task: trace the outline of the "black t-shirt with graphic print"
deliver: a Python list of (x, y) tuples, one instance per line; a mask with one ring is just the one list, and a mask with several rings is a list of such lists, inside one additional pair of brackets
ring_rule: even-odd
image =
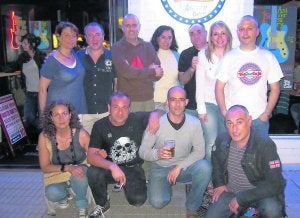
[(139, 163), (143, 163), (143, 161), (138, 154), (138, 150), (141, 144), (143, 133), (147, 126), (150, 112), (137, 112), (135, 113), (130, 113), (127, 120), (124, 125), (120, 126), (113, 126), (109, 120), (109, 117), (105, 117), (96, 122), (93, 127), (90, 139), (89, 147), (97, 148), (101, 149), (105, 149), (108, 155), (106, 159), (107, 159), (119, 165), (125, 165), (130, 166)]

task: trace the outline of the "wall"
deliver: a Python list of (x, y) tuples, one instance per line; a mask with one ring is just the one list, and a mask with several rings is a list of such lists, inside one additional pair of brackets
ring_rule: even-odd
[(277, 147), (277, 150), (281, 160), (283, 164), (300, 164), (300, 136), (298, 135), (272, 135), (271, 137), (274, 141)]
[[(204, 23), (208, 31), (211, 23), (219, 20), (223, 20), (230, 28), (234, 37), (233, 44), (234, 48), (238, 43), (236, 32), (236, 27), (237, 23), (242, 16), (248, 14), (253, 14), (253, 10), (254, 6), (253, 0), (223, 0), (219, 1), (215, 0), (170, 0), (146, 0), (140, 1), (132, 0), (128, 0), (128, 9), (129, 13), (135, 14), (140, 18), (141, 26), (140, 37), (147, 41), (150, 40), (155, 29), (160, 25), (169, 25), (173, 27), (175, 31), (176, 38), (179, 46), (179, 51), (183, 50), (190, 46), (191, 46), (188, 34), (188, 29), (191, 24), (185, 24), (180, 22), (176, 20), (167, 13), (163, 6), (163, 2), (169, 2), (173, 1), (172, 4), (180, 4), (181, 8), (187, 8), (186, 11), (190, 10), (192, 15), (192, 9), (187, 7), (204, 4), (212, 4), (216, 5), (216, 2), (224, 2), (223, 6), (219, 13), (211, 20)], [(197, 18), (197, 16), (189, 15), (187, 12), (185, 15), (192, 19)]]

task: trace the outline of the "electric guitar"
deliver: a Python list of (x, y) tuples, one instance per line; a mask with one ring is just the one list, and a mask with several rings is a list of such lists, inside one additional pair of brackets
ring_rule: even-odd
[(272, 6), (271, 19), (271, 26), (267, 23), (262, 23), (260, 27), (260, 31), (262, 36), (259, 46), (264, 48), (270, 51), (274, 54), (277, 59), (279, 63), (283, 63), (288, 60), (289, 55), (289, 51), (286, 43), (285, 40), (286, 33), (288, 32), (288, 28), (286, 24), (284, 24), (281, 28), (279, 32), (277, 29), (277, 10), (278, 10), (277, 6)]

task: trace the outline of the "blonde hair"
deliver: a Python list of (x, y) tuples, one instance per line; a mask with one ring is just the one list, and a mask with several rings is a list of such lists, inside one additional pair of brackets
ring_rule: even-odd
[(208, 46), (205, 52), (206, 58), (207, 56), (208, 61), (212, 63), (212, 55), (215, 48), (213, 44), (211, 39), (212, 37), (212, 33), (214, 28), (218, 26), (219, 27), (223, 28), (225, 30), (225, 34), (226, 34), (228, 38), (228, 42), (225, 49), (225, 53), (232, 49), (232, 36), (231, 32), (229, 28), (226, 24), (225, 22), (221, 21), (215, 21), (210, 27), (208, 39)]

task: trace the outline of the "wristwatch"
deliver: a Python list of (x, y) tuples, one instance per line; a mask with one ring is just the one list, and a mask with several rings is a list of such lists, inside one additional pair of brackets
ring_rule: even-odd
[(60, 171), (63, 172), (65, 172), (65, 164), (62, 164), (61, 167)]

